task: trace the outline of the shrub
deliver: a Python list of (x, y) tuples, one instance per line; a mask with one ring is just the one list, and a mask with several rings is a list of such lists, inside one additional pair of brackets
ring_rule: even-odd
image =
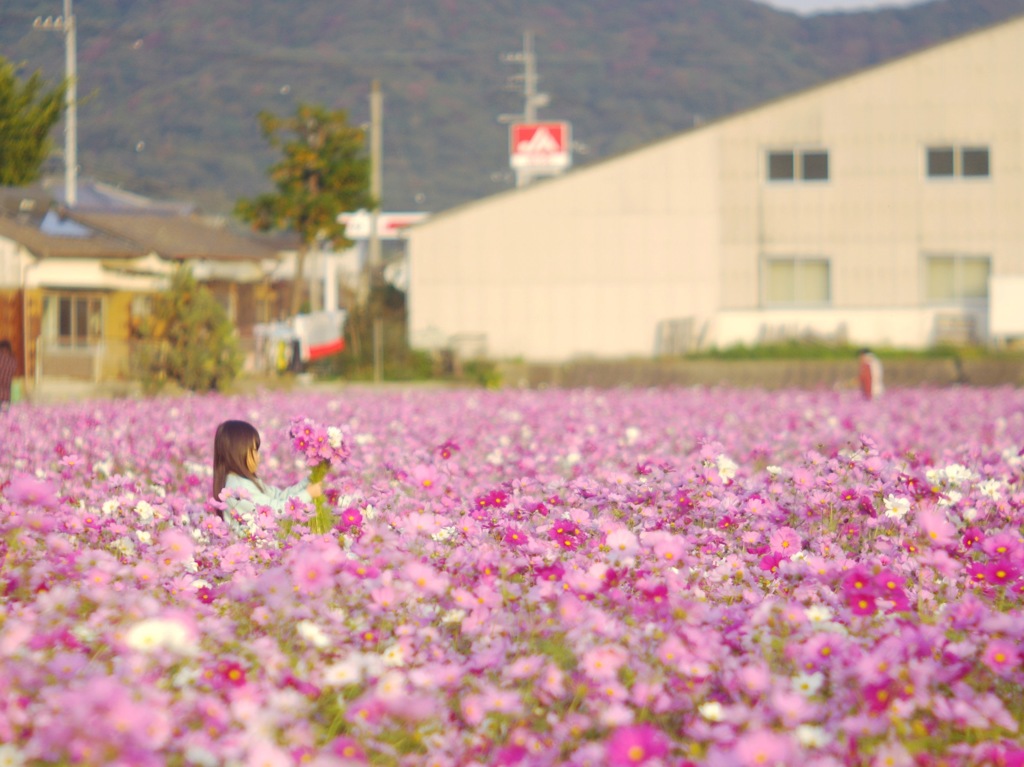
[(168, 290), (155, 298), (153, 310), (140, 327), (142, 343), (136, 356), (136, 366), (144, 387), (148, 392), (155, 392), (170, 382), (190, 391), (224, 390), (234, 381), (241, 369), (242, 359), (235, 328), (224, 309), (206, 287), (198, 283), (187, 267), (181, 267), (175, 272)]

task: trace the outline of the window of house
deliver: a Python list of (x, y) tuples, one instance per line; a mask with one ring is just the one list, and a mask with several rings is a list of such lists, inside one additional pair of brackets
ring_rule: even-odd
[(827, 181), (829, 177), (829, 169), (828, 152), (824, 150), (773, 150), (767, 153), (767, 175), (769, 181), (792, 181), (798, 179), (804, 181)]
[(988, 284), (991, 267), (990, 258), (982, 256), (942, 255), (927, 255), (925, 259), (925, 297), (927, 301), (942, 303), (976, 300), (986, 300), (988, 296)]
[(988, 147), (978, 146), (966, 146), (962, 147), (946, 146), (926, 148), (926, 170), (928, 178), (951, 178), (955, 177), (984, 178), (990, 176), (990, 153)]
[(830, 263), (828, 259), (820, 258), (769, 257), (765, 259), (763, 293), (765, 306), (802, 306), (827, 305), (831, 302), (830, 279)]
[(103, 300), (101, 296), (93, 294), (68, 293), (44, 296), (44, 332), (47, 339), (61, 346), (74, 347), (85, 347), (97, 345), (102, 340), (103, 330)]

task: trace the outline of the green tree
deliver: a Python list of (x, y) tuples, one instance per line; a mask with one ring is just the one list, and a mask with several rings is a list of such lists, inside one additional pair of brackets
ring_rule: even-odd
[(60, 118), (63, 111), (66, 85), (61, 85), (51, 90), (46, 90), (40, 73), (36, 72), (23, 83), (18, 80), (15, 66), (0, 56), (0, 186), (24, 186), (38, 178), (43, 163), (51, 150), (50, 131)]
[(188, 267), (182, 266), (174, 273), (168, 290), (156, 296), (151, 314), (142, 322), (140, 336), (144, 343), (139, 356), (140, 373), (147, 388), (153, 390), (170, 381), (192, 391), (223, 390), (234, 381), (241, 369), (242, 359), (235, 328), (224, 309), (208, 289), (197, 282)]
[(373, 207), (374, 203), (369, 192), (370, 163), (365, 147), (364, 130), (349, 125), (345, 110), (329, 111), (319, 105), (299, 104), (293, 117), (284, 118), (262, 111), (259, 118), (263, 134), (272, 147), (281, 149), (283, 158), (270, 168), (269, 176), (275, 187), (274, 192), (239, 200), (235, 209), (236, 214), (259, 230), (290, 229), (299, 235), (301, 242), (297, 258), (291, 305), (293, 315), (299, 311), (305, 258), (314, 243), (323, 242), (340, 249), (351, 244), (344, 236), (344, 225), (336, 220), (339, 213)]

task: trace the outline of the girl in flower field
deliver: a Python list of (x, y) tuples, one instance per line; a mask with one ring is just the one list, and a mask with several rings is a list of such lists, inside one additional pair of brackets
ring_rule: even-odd
[(258, 507), (269, 507), (277, 517), (284, 516), (290, 500), (309, 504), (322, 495), (321, 483), (304, 480), (285, 488), (278, 488), (267, 484), (258, 478), (260, 435), (256, 428), (246, 421), (227, 420), (217, 426), (214, 442), (213, 473), (213, 498), (225, 502), (226, 510), (218, 513), (236, 534), (244, 535), (243, 522), (252, 520)]

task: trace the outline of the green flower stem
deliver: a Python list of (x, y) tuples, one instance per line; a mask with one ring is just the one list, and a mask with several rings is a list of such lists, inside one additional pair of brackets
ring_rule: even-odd
[[(327, 507), (325, 496), (321, 495), (314, 499), (315, 514), (311, 519), (309, 525), (311, 532), (321, 534), (327, 533), (333, 529), (335, 522), (334, 511)], [(329, 468), (329, 462), (323, 461), (311, 469), (309, 480), (309, 484), (315, 484), (323, 481)]]

